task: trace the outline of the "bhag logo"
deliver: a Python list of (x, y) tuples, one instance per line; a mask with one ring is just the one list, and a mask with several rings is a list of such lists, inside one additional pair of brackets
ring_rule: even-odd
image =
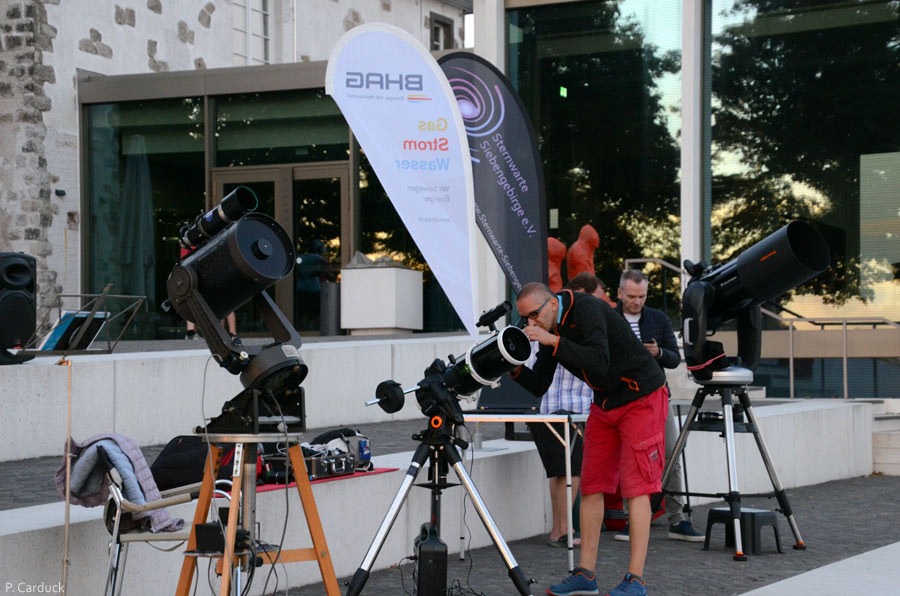
[(392, 75), (388, 73), (379, 73), (371, 72), (367, 73), (359, 72), (347, 72), (345, 84), (347, 88), (358, 89), (373, 89), (405, 91), (423, 91), (423, 78), (421, 74), (400, 74)]

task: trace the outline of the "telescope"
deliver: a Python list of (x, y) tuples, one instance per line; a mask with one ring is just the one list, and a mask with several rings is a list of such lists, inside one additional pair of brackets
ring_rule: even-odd
[(376, 387), (376, 398), (365, 405), (379, 405), (386, 413), (394, 413), (403, 408), (406, 393), (415, 392), (423, 413), (428, 417), (442, 412), (453, 424), (460, 425), (464, 422), (461, 408), (458, 404), (458, 396), (473, 394), (484, 386), (496, 387), (500, 377), (526, 362), (531, 353), (530, 342), (522, 330), (514, 326), (507, 326), (500, 330), (495, 329), (495, 322), (511, 310), (511, 302), (506, 301), (484, 313), (477, 322), (477, 326), (488, 327), (492, 333), (488, 338), (470, 347), (463, 356), (448, 356), (449, 366), (440, 359), (435, 359), (425, 371), (425, 377), (415, 386), (405, 390), (393, 380), (384, 381)]
[(246, 186), (239, 186), (223, 198), (218, 205), (206, 213), (199, 216), (192, 225), (183, 226), (179, 232), (179, 241), (183, 247), (190, 249), (212, 238), (222, 230), (242, 217), (249, 211), (255, 210), (258, 206), (258, 200), (254, 192)]
[(386, 413), (394, 413), (403, 407), (406, 393), (414, 392), (423, 413), (429, 420), (427, 428), (411, 437), (419, 443), (403, 482), (361, 564), (348, 584), (347, 596), (359, 596), (368, 578), (372, 567), (420, 470), (428, 462), (428, 483), (417, 485), (431, 490), (431, 511), (428, 522), (422, 525), (414, 542), (416, 566), (416, 593), (420, 596), (441, 596), (447, 593), (447, 545), (440, 538), (440, 507), (442, 491), (452, 486), (446, 481), (450, 468), (455, 471), (508, 569), (508, 575), (521, 596), (530, 596), (529, 583), (508, 547), (463, 463), (458, 448), (466, 449), (469, 444), (455, 433), (466, 422), (457, 398), (473, 393), (484, 386), (495, 386), (502, 375), (525, 363), (531, 352), (531, 345), (525, 333), (517, 327), (508, 326), (498, 331), (494, 323), (512, 309), (510, 302), (506, 301), (481, 315), (476, 326), (487, 326), (492, 333), (489, 337), (473, 346), (462, 356), (448, 356), (449, 366), (440, 359), (434, 360), (416, 386), (406, 390), (393, 380), (381, 382), (376, 389), (376, 398), (366, 405), (379, 405)]
[(761, 342), (761, 320), (760, 305), (781, 295), (825, 271), (830, 263), (830, 249), (822, 236), (811, 224), (801, 221), (793, 221), (749, 248), (732, 261), (710, 267), (701, 262), (684, 261), (684, 268), (691, 276), (682, 298), (682, 319), (685, 359), (689, 370), (697, 381), (710, 380), (713, 371), (726, 367), (724, 352), (719, 342), (707, 342), (706, 337), (722, 325), (736, 318), (738, 327), (738, 356), (741, 366), (755, 370), (759, 363)]
[[(247, 187), (240, 187), (224, 198), (218, 206), (199, 218), (193, 225), (184, 228), (180, 241), (195, 249), (174, 267), (167, 281), (168, 302), (185, 320), (195, 323), (217, 362), (232, 374), (239, 375), (244, 390), (224, 405), (222, 415), (206, 426), (206, 432), (259, 434), (261, 425), (277, 425), (279, 432), (300, 432), (305, 430), (304, 395), (300, 385), (309, 371), (299, 353), (302, 339), (265, 290), (290, 273), (296, 260), (293, 244), (287, 233), (274, 219), (260, 213), (248, 213), (255, 205), (256, 197)], [(275, 342), (264, 346), (245, 347), (239, 338), (232, 338), (219, 323), (229, 314), (252, 300)]]

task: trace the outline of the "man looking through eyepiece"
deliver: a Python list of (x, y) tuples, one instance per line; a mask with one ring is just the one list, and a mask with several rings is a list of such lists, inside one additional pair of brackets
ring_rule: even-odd
[(535, 396), (542, 396), (550, 386), (558, 363), (591, 386), (594, 394), (585, 433), (581, 488), (581, 526), (582, 540), (579, 567), (560, 583), (550, 586), (547, 592), (553, 596), (599, 594), (594, 574), (600, 533), (604, 514), (604, 492), (614, 493), (618, 485), (630, 508), (631, 543), (628, 572), (617, 588), (605, 593), (611, 596), (644, 596), (646, 592), (642, 575), (647, 553), (651, 516), (649, 495), (659, 491), (664, 463), (664, 427), (667, 410), (667, 392), (664, 375), (648, 351), (632, 332), (627, 322), (603, 301), (587, 294), (564, 290), (554, 295), (545, 284), (534, 282), (523, 287), (516, 302), (518, 313), (528, 321), (523, 330), (528, 338), (541, 344), (533, 368), (521, 367), (510, 375)]

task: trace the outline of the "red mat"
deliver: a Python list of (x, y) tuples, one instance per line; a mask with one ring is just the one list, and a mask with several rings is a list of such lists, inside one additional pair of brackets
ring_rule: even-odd
[[(348, 475), (317, 479), (310, 482), (312, 484), (343, 480), (391, 472), (398, 470), (400, 468), (375, 468), (374, 470), (363, 472), (358, 472)], [(272, 491), (281, 489), (283, 490), (285, 485), (277, 484), (265, 484), (256, 486), (256, 493)], [(293, 482), (288, 487), (295, 487), (297, 483)]]

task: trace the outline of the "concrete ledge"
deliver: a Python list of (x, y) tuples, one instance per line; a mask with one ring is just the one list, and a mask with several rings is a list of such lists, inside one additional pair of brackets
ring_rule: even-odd
[[(242, 390), (239, 380), (213, 362), (207, 349), (186, 351), (134, 353), (71, 357), (72, 435), (78, 441), (98, 433), (117, 432), (128, 436), (141, 446), (167, 443), (175, 435), (190, 434), (195, 426), (220, 413), (222, 404)], [(415, 418), (421, 415), (414, 398), (408, 399), (403, 410), (388, 416), (378, 407), (364, 407), (364, 402), (374, 397), (375, 388), (382, 380), (393, 379), (408, 387), (419, 381), (424, 370), (435, 358), (464, 353), (472, 344), (467, 336), (458, 335), (436, 338), (305, 343), (301, 351), (310, 371), (303, 385), (306, 390), (307, 423), (310, 429)], [(2, 461), (63, 454), (66, 437), (68, 380), (69, 367), (56, 365), (58, 358), (44, 357), (16, 366), (5, 366), (0, 377), (0, 395), (4, 395), (4, 414), (0, 419), (0, 435), (3, 439)]]
[[(782, 485), (786, 488), (811, 485), (837, 479), (872, 474), (872, 404), (830, 399), (806, 399), (754, 408), (761, 432)], [(728, 492), (725, 440), (717, 433), (692, 431), (686, 445), (688, 481), (691, 491), (707, 493)], [(735, 433), (735, 443), (739, 490), (743, 493), (759, 493), (771, 491), (772, 486), (755, 441), (750, 433)], [(708, 498), (691, 498), (698, 503), (713, 502)]]
[[(313, 491), (338, 576), (350, 575), (358, 568), (401, 483), (412, 458), (412, 452), (373, 457), (378, 467), (397, 467), (399, 471), (313, 485)], [(476, 452), (471, 475), (494, 520), (508, 542), (549, 531), (550, 504), (540, 460), (531, 442), (486, 441), (485, 446), (499, 449)], [(53, 584), (59, 581), (64, 541), (64, 504), (54, 504), (0, 512), (0, 545), (4, 581)], [(69, 545), (68, 594), (101, 594), (105, 578), (109, 535), (102, 523), (102, 507), (88, 509), (72, 506)], [(129, 553), (123, 593), (132, 596), (155, 596), (175, 590), (183, 558), (183, 547), (167, 554), (144, 544), (132, 544)], [(421, 524), (429, 521), (430, 491), (413, 487), (377, 559), (375, 569), (387, 568), (410, 554)], [(258, 494), (257, 513), (261, 540), (277, 544), (281, 538), (286, 504), (284, 490)], [(442, 530), (451, 552), (458, 552), (461, 486), (443, 492)], [(301, 548), (311, 545), (297, 492), (293, 487), (288, 492), (289, 514), (284, 548)], [(291, 587), (321, 581), (315, 563), (293, 563), (285, 566)], [(470, 502), (465, 516), (472, 533), (471, 548), (487, 546), (491, 541)], [(172, 515), (191, 520), (194, 508), (190, 504), (169, 509)], [(253, 594), (260, 594), (269, 568), (262, 567), (263, 579), (254, 582)], [(206, 559), (199, 560), (201, 591), (205, 589)], [(284, 586), (284, 568), (279, 566), (280, 586)], [(471, 455), (467, 452), (465, 465), (469, 468)], [(515, 507), (509, 507), (509, 500), (515, 496)], [(427, 479), (424, 470), (417, 480)]]
[[(828, 400), (804, 400), (754, 409), (784, 488), (791, 488), (870, 474), (872, 470), (871, 404)], [(507, 542), (548, 532), (551, 524), (549, 496), (540, 460), (532, 442), (486, 441), (486, 449), (476, 452), (472, 477)], [(395, 472), (314, 485), (313, 489), (338, 576), (351, 575), (358, 567), (398, 489), (412, 456), (412, 452), (373, 457), (377, 466), (400, 468)], [(59, 578), (63, 546), (64, 505), (60, 503), (0, 512), (0, 558), (7, 582), (55, 583)], [(109, 537), (101, 521), (102, 508), (88, 509), (71, 507), (69, 594), (93, 594), (102, 590)], [(182, 560), (180, 552), (164, 553), (137, 543), (131, 547), (124, 592), (132, 596), (151, 596), (174, 589)], [(723, 492), (727, 490), (724, 441), (715, 433), (692, 432), (687, 444), (690, 489), (700, 492)], [(374, 566), (381, 570), (411, 554), (412, 542), (429, 513), (429, 491), (414, 487)], [(768, 492), (772, 487), (753, 439), (745, 434), (736, 435), (739, 488), (743, 493)], [(258, 495), (257, 518), (261, 526), (260, 539), (277, 544), (284, 522), (285, 494), (281, 490)], [(461, 487), (446, 490), (442, 509), (444, 538), (452, 552), (457, 552)], [(285, 547), (292, 548), (310, 545), (296, 490), (288, 491), (289, 520)], [(289, 564), (286, 569), (291, 587), (319, 581), (315, 564)], [(466, 513), (474, 548), (488, 545), (491, 541), (470, 504)], [(172, 514), (190, 521), (194, 507), (185, 505), (173, 509)], [(692, 499), (693, 503), (708, 502), (713, 499)], [(201, 562), (201, 581), (206, 564)], [(254, 585), (260, 591), (264, 580)], [(754, 506), (749, 498), (744, 505)]]

